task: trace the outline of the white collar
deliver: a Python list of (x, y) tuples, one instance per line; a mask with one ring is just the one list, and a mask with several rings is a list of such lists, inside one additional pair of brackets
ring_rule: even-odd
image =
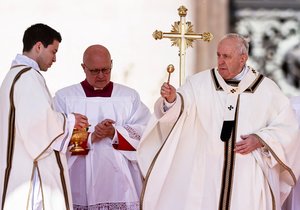
[(35, 70), (39, 70), (40, 72), (40, 69), (36, 61), (26, 56), (21, 54), (17, 54), (15, 58), (12, 62), (11, 66), (20, 65), (24, 65), (34, 68)]
[(241, 81), (242, 80), (249, 70), (249, 68), (245, 65), (240, 73), (237, 75), (232, 79), (229, 80), (237, 81)]

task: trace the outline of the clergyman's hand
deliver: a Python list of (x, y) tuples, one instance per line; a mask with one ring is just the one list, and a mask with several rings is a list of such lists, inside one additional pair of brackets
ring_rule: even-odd
[(107, 137), (111, 139), (113, 139), (113, 138), (115, 134), (115, 129), (113, 125), (116, 122), (110, 119), (106, 119), (96, 125), (93, 133), (92, 134), (91, 139), (92, 137), (92, 143), (94, 143), (103, 139)]
[(77, 129), (87, 128), (89, 126), (88, 119), (86, 116), (78, 113), (73, 113), (75, 117), (75, 123), (74, 128)]
[(168, 103), (173, 103), (176, 99), (176, 89), (171, 85), (165, 82), (161, 87), (161, 89), (160, 93), (163, 98), (165, 98)]
[(259, 137), (258, 136), (254, 134), (249, 134), (251, 135), (241, 135), (241, 138), (242, 140), (236, 143), (234, 151), (243, 155), (245, 155), (255, 150), (255, 149), (263, 147), (263, 145), (259, 139)]

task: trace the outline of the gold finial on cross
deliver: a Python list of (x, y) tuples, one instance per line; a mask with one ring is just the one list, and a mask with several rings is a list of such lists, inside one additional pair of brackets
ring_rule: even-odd
[(180, 21), (175, 22), (172, 26), (171, 32), (164, 32), (156, 30), (153, 34), (154, 39), (160, 39), (167, 38), (171, 39), (172, 45), (172, 46), (176, 46), (179, 47), (180, 64), (179, 83), (180, 87), (182, 85), (185, 79), (185, 60), (186, 50), (188, 47), (192, 47), (192, 44), (194, 40), (201, 40), (209, 42), (213, 39), (213, 35), (209, 32), (205, 32), (201, 34), (194, 33), (193, 30), (191, 22), (186, 22), (185, 18), (187, 14), (187, 8), (181, 5), (178, 9), (178, 13), (180, 17)]

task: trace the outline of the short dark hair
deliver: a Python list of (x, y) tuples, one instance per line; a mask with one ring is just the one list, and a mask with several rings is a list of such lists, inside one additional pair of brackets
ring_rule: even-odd
[(27, 52), (30, 51), (35, 44), (40, 41), (43, 45), (45, 47), (46, 47), (54, 42), (54, 40), (56, 40), (60, 43), (62, 39), (60, 33), (55, 30), (47, 25), (40, 23), (36, 23), (38, 24), (35, 24), (26, 29), (25, 33), (24, 31), (23, 42), (23, 52)]

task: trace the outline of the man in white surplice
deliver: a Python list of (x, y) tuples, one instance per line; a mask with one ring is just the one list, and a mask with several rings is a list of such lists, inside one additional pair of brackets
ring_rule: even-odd
[(155, 104), (155, 113), (145, 131), (138, 148), (138, 161), (142, 172), (145, 177), (145, 183), (142, 193), (141, 200), (142, 210), (194, 210), (198, 209), (213, 210), (280, 210), (282, 203), (295, 183), (300, 171), (300, 165), (295, 163), (299, 157), (300, 142), (297, 121), (288, 98), (283, 94), (275, 83), (245, 64), (248, 58), (248, 44), (243, 37), (237, 34), (228, 34), (219, 42), (217, 51), (218, 63), (218, 68), (204, 71), (190, 77), (182, 87), (180, 87), (177, 94), (175, 88), (167, 83), (163, 84), (161, 88), (161, 97)]
[(80, 128), (88, 126), (88, 122), (86, 117), (79, 114), (71, 114), (67, 115), (54, 111), (53, 107), (52, 98), (48, 89), (44, 78), (41, 72), (47, 71), (56, 60), (56, 56), (61, 38), (60, 33), (45, 24), (40, 23), (30, 26), (25, 32), (23, 38), (23, 53), (16, 56), (12, 63), (11, 68), (4, 79), (0, 89), (0, 178), (1, 210), (68, 210), (72, 209), (72, 204), (68, 171), (66, 156), (65, 154), (69, 143), (73, 128)]
[(110, 81), (112, 65), (111, 57), (109, 52), (104, 46), (98, 45), (92, 45), (84, 51), (82, 67), (86, 75), (86, 79), (80, 83), (59, 90), (55, 95), (55, 101), (57, 110), (66, 113), (78, 112), (84, 114), (88, 117), (91, 126), (89, 130), (91, 133), (88, 139), (90, 150), (86, 156), (82, 155), (77, 156), (71, 155), (68, 160), (72, 190), (72, 194), (74, 205), (74, 209), (115, 209), (130, 210), (139, 209), (139, 200), (142, 183), (141, 175), (137, 164), (136, 155), (136, 149), (139, 143), (139, 139), (150, 116), (149, 110), (141, 101), (137, 92), (130, 88)]

